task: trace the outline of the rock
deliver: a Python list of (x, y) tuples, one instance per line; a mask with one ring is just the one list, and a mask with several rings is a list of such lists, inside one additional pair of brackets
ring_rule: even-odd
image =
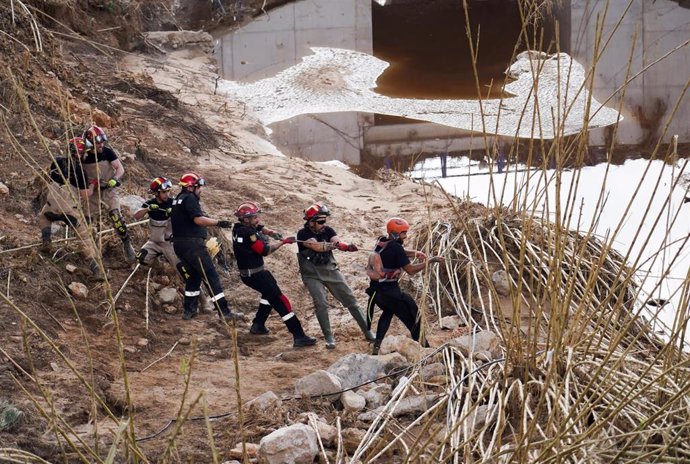
[(4, 196), (9, 194), (9, 188), (2, 182), (0, 182), (0, 195)]
[(296, 424), (279, 429), (266, 436), (261, 439), (259, 449), (259, 454), (260, 462), (270, 464), (311, 464), (318, 453), (318, 446), (316, 434), (312, 428), (304, 424)]
[(295, 394), (302, 397), (321, 396), (325, 396), (331, 394), (328, 399), (335, 402), (340, 396), (340, 392), (343, 388), (339, 379), (335, 375), (323, 370), (318, 370), (298, 380), (295, 384)]
[(338, 432), (336, 427), (332, 426), (321, 421), (315, 421), (316, 431), (322, 442), (324, 446), (329, 447), (336, 445), (337, 441)]
[(380, 350), (380, 354), (399, 353), (406, 358), (405, 359), (411, 363), (415, 363), (419, 361), (422, 348), (419, 343), (404, 335), (397, 335), (384, 338)]
[(144, 32), (143, 34), (149, 42), (155, 44), (160, 47), (168, 47), (173, 49), (177, 49), (182, 46), (199, 46), (209, 49), (213, 47), (213, 38), (209, 33), (200, 31), (156, 31)]
[(356, 412), (361, 410), (365, 408), (366, 404), (365, 398), (356, 393), (352, 391), (346, 391), (341, 395), (340, 400), (346, 412)]
[(340, 381), (343, 389), (351, 388), (372, 381), (393, 370), (408, 366), (407, 360), (400, 354), (394, 353), (385, 355), (373, 356), (365, 354), (354, 353), (342, 357), (328, 368), (328, 372), (336, 376)]
[(78, 267), (71, 264), (67, 264), (65, 267), (66, 271), (70, 273), (74, 273), (77, 271)]
[(141, 338), (136, 342), (137, 346), (142, 347), (142, 348), (148, 346), (149, 342), (149, 340), (145, 338)]
[(250, 409), (254, 409), (258, 411), (264, 411), (271, 410), (282, 407), (282, 402), (278, 396), (272, 391), (268, 391), (250, 401), (246, 404), (246, 408)]
[(457, 347), (464, 356), (468, 356), (472, 353), (483, 351), (487, 351), (491, 353), (491, 359), (495, 359), (499, 358), (501, 354), (500, 345), (500, 339), (492, 331), (482, 331), (474, 334), (467, 335), (451, 339), (448, 343), (449, 346)]
[(478, 351), (473, 353), (473, 360), (477, 361), (488, 362), (493, 360), (492, 352), (488, 351)]
[(495, 421), (496, 417), (496, 409), (490, 410), (489, 405), (480, 405), (468, 414), (460, 428), (463, 432), (463, 434), (466, 438), (471, 436), (481, 429)]
[(372, 388), (359, 394), (365, 398), (367, 406), (370, 408), (376, 408), (386, 403), (390, 394), (392, 390), (391, 386), (386, 384), (379, 384)]
[(492, 277), (492, 281), (495, 289), (498, 294), (504, 296), (509, 296), (510, 292), (509, 278), (507, 272), (503, 270), (500, 270), (493, 273)]
[(222, 464), (243, 464), (239, 461), (234, 459), (233, 460), (227, 461), (223, 461)]
[(158, 296), (160, 300), (161, 304), (171, 304), (175, 302), (177, 298), (177, 289), (170, 287), (165, 287), (159, 291)]
[(420, 375), (423, 380), (428, 380), (435, 377), (445, 375), (446, 371), (444, 363), (433, 363), (426, 365), (422, 366), (420, 370)]
[(191, 342), (189, 338), (185, 337), (181, 337), (178, 341), (179, 344), (185, 346), (187, 346), (191, 344)]
[(163, 307), (163, 311), (167, 314), (173, 314), (177, 312), (177, 307), (167, 305)]
[(458, 314), (444, 317), (440, 321), (440, 325), (441, 329), (448, 330), (453, 330), (457, 328), (461, 325), (465, 325), (466, 321), (460, 316)]
[[(423, 412), (433, 405), (433, 404), (440, 395), (429, 394), (427, 395), (411, 396), (401, 399), (390, 414), (395, 417), (405, 415), (417, 415)], [(384, 410), (384, 405), (372, 411), (368, 411), (359, 415), (358, 419), (367, 423), (372, 421)]]
[(342, 431), (343, 439), (343, 444), (345, 449), (348, 454), (353, 454), (358, 448), (364, 437), (366, 433), (365, 431), (357, 428), (347, 428)]
[[(258, 457), (259, 448), (259, 444), (249, 443), (245, 443), (244, 448), (246, 449), (247, 457), (251, 459)], [(238, 443), (235, 447), (228, 452), (228, 457), (235, 459), (243, 459), (243, 443)]]
[(137, 350), (135, 347), (127, 345), (123, 347), (123, 350), (128, 353), (133, 354), (137, 352)]
[(87, 287), (83, 283), (77, 282), (71, 282), (68, 286), (71, 295), (78, 299), (87, 299), (88, 295), (88, 291)]
[(169, 276), (165, 275), (161, 275), (160, 277), (159, 275), (158, 281), (161, 285), (165, 286), (169, 286), (171, 282), (171, 280)]
[(94, 124), (98, 126), (108, 128), (112, 127), (112, 118), (100, 109), (94, 108), (91, 114)]

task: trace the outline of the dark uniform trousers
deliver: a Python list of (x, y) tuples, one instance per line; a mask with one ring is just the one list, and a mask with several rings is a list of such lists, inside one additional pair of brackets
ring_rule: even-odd
[(263, 326), (270, 315), (271, 309), (275, 309), (282, 319), (288, 329), (294, 336), (299, 337), (305, 336), (302, 326), (292, 310), (291, 305), (288, 299), (282, 292), (272, 274), (266, 270), (262, 270), (249, 276), (240, 276), (243, 283), (261, 294), (261, 299), (258, 310), (254, 319), (253, 323)]
[(204, 239), (200, 238), (173, 238), (174, 250), (186, 272), (185, 283), (184, 312), (189, 313), (196, 312), (202, 281), (206, 286), (210, 296), (212, 294), (211, 300), (218, 311), (223, 315), (229, 315), (228, 304), (224, 294), (222, 285), (218, 274), (206, 247)]
[(390, 326), (393, 316), (397, 316), (408, 329), (413, 340), (419, 341), (420, 335), (420, 323), (418, 317), (418, 306), (410, 295), (404, 292), (397, 286), (384, 287), (376, 289), (368, 288), (366, 292), (369, 296), (367, 308), (368, 315), (367, 320), (370, 326), (373, 316), (374, 305), (377, 305), (382, 311), (377, 327), (376, 340), (383, 340)]

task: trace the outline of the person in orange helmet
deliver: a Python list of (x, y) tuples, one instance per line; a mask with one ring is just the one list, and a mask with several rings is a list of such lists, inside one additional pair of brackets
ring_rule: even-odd
[[(421, 331), (418, 306), (411, 296), (401, 290), (398, 282), (403, 270), (411, 276), (423, 270), (431, 263), (443, 263), (445, 258), (435, 257), (428, 259), (424, 253), (417, 251), (406, 251), (403, 246), (410, 227), (408, 222), (401, 218), (393, 217), (387, 223), (387, 236), (379, 237), (373, 253), (370, 255), (367, 267), (367, 273), (370, 278), (370, 285), (366, 292), (369, 296), (367, 308), (367, 314), (368, 324), (372, 322), (374, 305), (378, 305), (382, 312), (377, 326), (376, 337), (373, 348), (373, 355), (378, 354), (382, 342), (390, 326), (393, 316), (397, 316), (409, 330), (413, 340), (419, 341)], [(415, 264), (411, 263), (410, 258), (415, 258), (421, 262)], [(429, 346), (425, 340), (422, 345)]]

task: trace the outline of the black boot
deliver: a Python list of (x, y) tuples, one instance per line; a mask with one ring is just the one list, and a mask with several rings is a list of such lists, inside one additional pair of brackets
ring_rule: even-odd
[(52, 231), (51, 226), (41, 228), (41, 234), (42, 244), (39, 250), (45, 253), (50, 253), (52, 248), (51, 237)]
[(301, 347), (312, 346), (316, 344), (316, 339), (308, 336), (305, 334), (301, 325), (301, 324), (293, 312), (293, 316), (284, 323), (293, 336), (293, 347)]
[(383, 340), (376, 339), (374, 342), (372, 351), (372, 355), (378, 355), (382, 341)]
[(271, 332), (270, 331), (265, 325), (260, 324), (256, 322), (253, 322), (250, 328), (250, 333), (256, 335), (267, 335)]
[(89, 268), (92, 273), (91, 280), (99, 282), (105, 280), (103, 274), (99, 265), (98, 261), (94, 259), (92, 259), (89, 264)]

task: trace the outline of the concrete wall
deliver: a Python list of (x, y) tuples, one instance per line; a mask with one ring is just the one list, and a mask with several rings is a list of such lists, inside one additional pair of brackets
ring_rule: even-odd
[[(570, 0), (570, 54), (588, 69), (594, 66), (594, 54), (596, 46), (597, 17), (604, 25), (603, 39), (599, 48), (610, 38), (609, 43), (596, 64), (593, 89), (595, 97), (602, 102), (612, 97), (606, 105), (618, 108), (620, 104), (625, 120), (618, 125), (617, 143), (632, 144), (657, 141), (678, 103), (678, 109), (663, 140), (667, 143), (673, 134), (679, 134), (681, 142), (690, 142), (690, 98), (687, 94), (680, 99), (690, 75), (690, 46), (686, 45), (650, 68), (627, 85), (624, 96), (616, 91), (631, 77), (690, 39), (690, 9), (683, 8), (676, 2), (665, 0), (633, 0), (628, 9), (628, 1), (610, 0)], [(589, 138), (593, 145), (605, 144), (606, 130), (595, 130)], [(608, 3), (608, 13), (603, 16)]]
[[(215, 42), (215, 52), (221, 77), (225, 79), (250, 82), (271, 76), (299, 62), (302, 57), (311, 53), (310, 47), (321, 46), (351, 49), (371, 54), (373, 50), (371, 0), (304, 0), (272, 10), (234, 33), (218, 37)], [(317, 120), (304, 116), (295, 121), (284, 121), (272, 125), (272, 140), (285, 154), (317, 160), (335, 159), (351, 164), (359, 164), (362, 146), (361, 129), (365, 116), (354, 113), (319, 115)]]

